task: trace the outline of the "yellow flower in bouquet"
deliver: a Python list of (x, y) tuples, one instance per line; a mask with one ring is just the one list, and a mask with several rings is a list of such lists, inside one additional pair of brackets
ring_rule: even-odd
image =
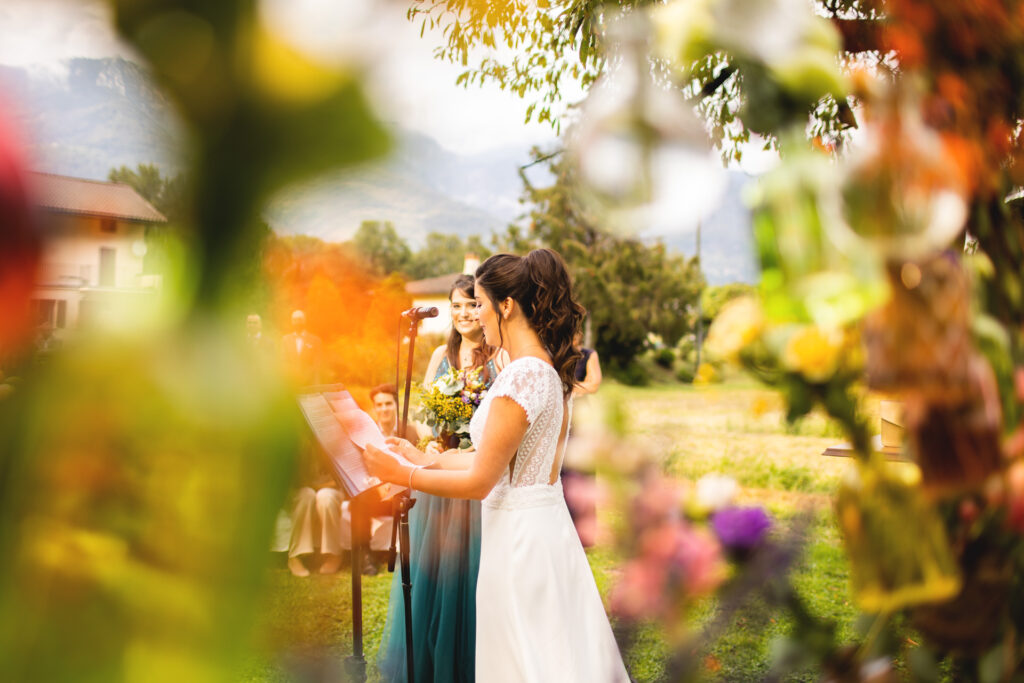
[(841, 333), (814, 325), (808, 325), (799, 329), (789, 338), (782, 355), (782, 363), (787, 369), (801, 373), (809, 382), (825, 382), (836, 372), (839, 361), (840, 350), (843, 344), (843, 337)]
[(705, 344), (706, 349), (712, 357), (734, 362), (743, 348), (755, 341), (760, 334), (763, 324), (763, 313), (757, 300), (750, 296), (742, 296), (735, 299), (726, 304), (711, 325)]

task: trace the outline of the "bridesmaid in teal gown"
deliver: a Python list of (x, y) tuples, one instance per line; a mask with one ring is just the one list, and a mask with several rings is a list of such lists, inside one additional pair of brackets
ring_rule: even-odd
[[(480, 502), (443, 498), (416, 492), (416, 502), (409, 515), (413, 626), (414, 674), (416, 683), (472, 683), (475, 671), (476, 588), (480, 548)], [(455, 282), (449, 294), (452, 317), (452, 329), (447, 343), (434, 350), (425, 378), (425, 382), (432, 382), (456, 365), (461, 369), (483, 366), (485, 379), (489, 386), (503, 364), (484, 340), (477, 315), (472, 276), (464, 275)], [(395, 571), (388, 613), (378, 657), (378, 664), (383, 680), (389, 683), (407, 682), (403, 595), (400, 572)]]

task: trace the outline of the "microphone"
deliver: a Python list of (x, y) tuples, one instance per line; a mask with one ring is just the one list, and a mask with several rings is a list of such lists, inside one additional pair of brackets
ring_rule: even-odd
[(437, 317), (439, 313), (437, 307), (413, 307), (401, 313), (402, 317), (408, 318), (412, 320), (421, 320), (427, 318)]

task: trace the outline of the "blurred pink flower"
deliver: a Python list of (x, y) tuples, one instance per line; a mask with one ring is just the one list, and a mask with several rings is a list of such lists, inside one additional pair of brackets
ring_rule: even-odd
[(661, 616), (669, 605), (665, 595), (668, 574), (666, 565), (643, 558), (632, 559), (625, 565), (622, 576), (611, 592), (610, 603), (611, 611), (618, 616), (633, 620)]
[(726, 575), (726, 565), (722, 557), (721, 547), (712, 534), (703, 529), (680, 525), (677, 531), (674, 548), (671, 558), (672, 567), (681, 574), (683, 592), (690, 597), (696, 597), (708, 594), (720, 585)]
[(632, 503), (631, 518), (634, 529), (643, 530), (659, 525), (665, 521), (678, 517), (683, 496), (681, 487), (674, 481), (654, 472), (647, 472), (641, 481), (642, 492)]

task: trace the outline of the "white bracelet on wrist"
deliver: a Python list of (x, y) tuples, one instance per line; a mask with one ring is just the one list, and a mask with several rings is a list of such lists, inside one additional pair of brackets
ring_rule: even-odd
[(412, 482), (413, 474), (418, 470), (426, 467), (429, 465), (414, 465), (410, 470), (408, 482), (408, 487), (411, 491), (413, 488)]
[(414, 472), (420, 469), (430, 468), (438, 462), (434, 461), (428, 464), (414, 465), (410, 470), (408, 486), (409, 490), (413, 489), (412, 483), (412, 479)]

